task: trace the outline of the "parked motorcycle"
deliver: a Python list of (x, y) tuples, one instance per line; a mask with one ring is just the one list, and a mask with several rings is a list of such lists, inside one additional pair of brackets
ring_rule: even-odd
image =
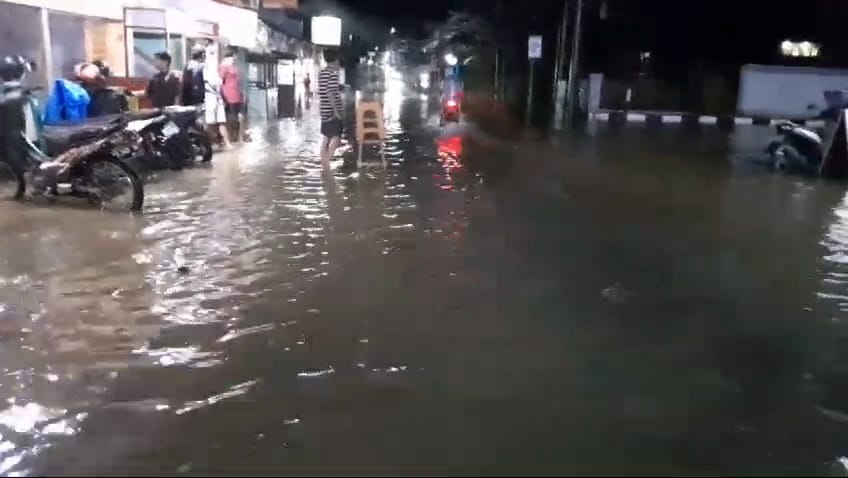
[(52, 157), (44, 153), (27, 137), (25, 112), (28, 100), (21, 83), (32, 66), (21, 57), (6, 57), (0, 64), (0, 79), (2, 83), (0, 94), (0, 181), (0, 193), (4, 198), (19, 199), (25, 195), (28, 182), (34, 185), (35, 192), (50, 197), (65, 195), (84, 198), (103, 208), (111, 208), (115, 199), (128, 195), (126, 207), (134, 211), (141, 210), (144, 194), (141, 180), (120, 154), (139, 141), (137, 126), (123, 122), (98, 125), (64, 126), (63, 136), (52, 137)]
[(211, 141), (199, 123), (204, 111), (193, 106), (175, 106), (162, 109), (152, 109), (129, 113), (127, 116), (136, 120), (151, 120), (141, 133), (143, 155), (137, 158), (136, 168), (140, 171), (154, 171), (166, 169), (177, 170), (203, 162), (208, 162), (212, 160), (213, 151)]
[(184, 165), (192, 165), (199, 162), (205, 163), (212, 161), (213, 150), (211, 141), (203, 126), (204, 111), (202, 107), (190, 106), (173, 106), (162, 109), (162, 114), (168, 118), (169, 122), (163, 128), (163, 136), (166, 136), (165, 146), (173, 157), (181, 159)]
[(770, 142), (766, 149), (772, 165), (775, 169), (787, 172), (792, 172), (817, 175), (823, 158), (823, 141), (820, 135), (814, 131), (789, 121), (777, 123), (776, 128), (778, 136)]

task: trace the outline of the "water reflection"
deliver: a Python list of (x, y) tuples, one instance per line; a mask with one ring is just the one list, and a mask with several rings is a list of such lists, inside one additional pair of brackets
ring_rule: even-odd
[(517, 145), (509, 159), (519, 164), (495, 184), (483, 173), (467, 173), (462, 161), (470, 153), (458, 135), (438, 135), (420, 122), (425, 105), (415, 100), (396, 103), (389, 94), (390, 169), (323, 171), (318, 161), (318, 118), (273, 124), (242, 150), (218, 156), (213, 167), (167, 176), (151, 186), (147, 214), (134, 218), (80, 211), (0, 204), (0, 360), (0, 469), (3, 473), (242, 474), (389, 472), (698, 473), (821, 471), (843, 455), (848, 397), (841, 334), (845, 292), (848, 207), (840, 187), (732, 170), (723, 158), (710, 162), (717, 144), (685, 140), (674, 155), (674, 139), (642, 135), (578, 139), (559, 148), (540, 142)]

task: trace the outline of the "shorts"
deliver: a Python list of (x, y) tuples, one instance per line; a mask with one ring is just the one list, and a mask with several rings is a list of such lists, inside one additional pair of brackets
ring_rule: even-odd
[(330, 138), (341, 137), (343, 132), (343, 125), (341, 120), (337, 118), (332, 119), (327, 121), (322, 121), (321, 126), (321, 132), (323, 136)]
[(217, 94), (207, 93), (204, 101), (205, 109), (205, 121), (207, 125), (225, 124), (227, 120), (226, 117), (226, 109), (222, 100)]
[(225, 106), (225, 113), (228, 115), (236, 115), (244, 113), (244, 103), (226, 103)]

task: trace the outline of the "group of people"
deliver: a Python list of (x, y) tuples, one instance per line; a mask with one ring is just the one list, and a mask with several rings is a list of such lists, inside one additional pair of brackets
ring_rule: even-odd
[(241, 74), (235, 60), (236, 49), (228, 46), (218, 68), (217, 75), (210, 75), (206, 65), (206, 49), (199, 45), (193, 48), (190, 62), (183, 71), (181, 77), (171, 70), (172, 60), (170, 54), (164, 51), (154, 54), (154, 62), (157, 71), (148, 83), (146, 94), (155, 108), (162, 108), (175, 105), (205, 105), (205, 119), (209, 134), (214, 138), (219, 138), (225, 149), (232, 149), (228, 125), (236, 125), (237, 132), (236, 141), (244, 141), (248, 140), (245, 134), (245, 96), (241, 86)]
[[(225, 148), (232, 148), (227, 127), (229, 118), (238, 123), (238, 140), (244, 139), (244, 95), (240, 86), (240, 73), (234, 59), (235, 50), (228, 47), (218, 69), (218, 78), (206, 78), (205, 50), (197, 47), (192, 53), (192, 59), (184, 70), (181, 78), (171, 70), (171, 57), (166, 51), (155, 54), (157, 72), (149, 82), (146, 93), (156, 109), (178, 104), (187, 105), (205, 105), (207, 126), (211, 135), (220, 135)], [(321, 165), (329, 170), (331, 159), (340, 145), (343, 129), (343, 105), (339, 80), (340, 63), (338, 50), (326, 49), (323, 54), (326, 65), (318, 75), (318, 92), (320, 111), (322, 142), (320, 149)], [(311, 96), (309, 76), (305, 80), (306, 94)]]

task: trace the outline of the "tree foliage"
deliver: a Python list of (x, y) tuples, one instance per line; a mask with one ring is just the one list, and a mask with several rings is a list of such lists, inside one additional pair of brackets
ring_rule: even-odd
[(495, 40), (494, 29), (491, 23), (483, 17), (463, 12), (452, 11), (444, 23), (435, 28), (424, 48), (425, 52), (435, 54), (445, 51), (452, 51), (462, 55), (467, 55), (477, 49), (491, 46)]

